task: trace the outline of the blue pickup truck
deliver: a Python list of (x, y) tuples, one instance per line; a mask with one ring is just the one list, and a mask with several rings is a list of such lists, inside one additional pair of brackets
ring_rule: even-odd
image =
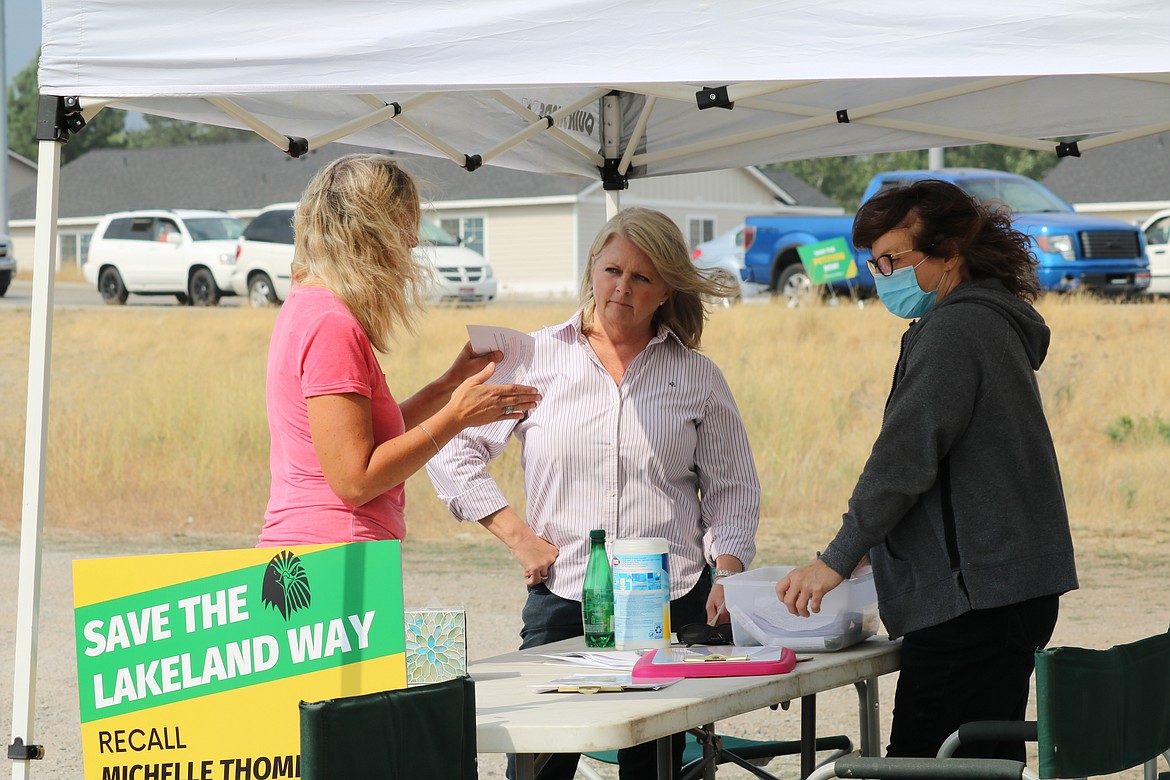
[[(1143, 293), (1151, 281), (1141, 229), (1118, 219), (1076, 213), (1074, 209), (1036, 181), (1019, 175), (987, 169), (955, 169), (896, 171), (879, 174), (869, 184), (863, 196), (863, 202), (879, 192), (927, 177), (952, 182), (983, 202), (1003, 204), (1010, 208), (1015, 226), (1033, 238), (1041, 287), (1047, 291), (1068, 291), (1080, 289), (1107, 294), (1130, 296)], [(765, 286), (770, 292), (794, 300), (810, 293), (811, 283), (797, 252), (800, 246), (842, 237), (851, 245), (852, 217), (749, 216), (746, 220), (743, 281)], [(874, 280), (865, 260), (871, 255), (864, 249), (856, 252), (857, 276), (847, 282), (832, 283), (840, 292), (850, 288), (862, 296), (873, 293)]]

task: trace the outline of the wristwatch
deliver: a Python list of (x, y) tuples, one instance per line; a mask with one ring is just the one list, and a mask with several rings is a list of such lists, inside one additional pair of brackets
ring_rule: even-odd
[(742, 573), (735, 570), (725, 569), (715, 569), (713, 580), (717, 581), (722, 578)]

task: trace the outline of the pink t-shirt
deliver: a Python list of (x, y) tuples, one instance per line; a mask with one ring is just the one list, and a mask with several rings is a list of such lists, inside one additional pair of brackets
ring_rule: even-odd
[(270, 434), (271, 493), (258, 546), (294, 545), (405, 538), (404, 485), (399, 485), (362, 506), (355, 507), (338, 498), (325, 479), (311, 440), (306, 399), (314, 396), (349, 393), (357, 393), (370, 399), (375, 446), (404, 433), (404, 421), (371, 345), (359, 322), (333, 293), (323, 288), (294, 286), (279, 312), (270, 344), (267, 367), (266, 400)]

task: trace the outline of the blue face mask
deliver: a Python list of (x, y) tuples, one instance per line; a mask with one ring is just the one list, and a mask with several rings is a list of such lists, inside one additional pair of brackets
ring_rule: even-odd
[(936, 301), (938, 286), (930, 292), (924, 292), (918, 284), (915, 269), (928, 258), (924, 258), (916, 265), (896, 269), (889, 277), (874, 273), (875, 286), (879, 297), (890, 312), (899, 317), (906, 319), (913, 319), (921, 317), (933, 307)]

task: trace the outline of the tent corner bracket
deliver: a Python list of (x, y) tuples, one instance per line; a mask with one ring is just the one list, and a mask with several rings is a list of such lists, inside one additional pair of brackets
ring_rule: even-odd
[(1077, 141), (1057, 143), (1055, 151), (1058, 158), (1071, 157), (1081, 157), (1081, 152)]
[(465, 160), (462, 166), (467, 172), (473, 172), (479, 169), (482, 165), (482, 157), (478, 154), (471, 155), (464, 155)]
[(837, 123), (841, 123), (843, 124), (851, 122), (847, 109), (840, 109), (836, 111), (836, 117)]
[(53, 141), (61, 143), (67, 143), (70, 135), (79, 133), (87, 124), (83, 116), (80, 98), (75, 96), (68, 97), (47, 95), (39, 95), (36, 134), (37, 141)]
[(734, 108), (734, 102), (730, 99), (728, 86), (724, 86), (711, 88), (705, 87), (695, 93), (698, 110), (704, 110), (711, 108), (721, 108), (730, 110)]
[(9, 746), (7, 753), (9, 759), (16, 761), (40, 760), (44, 758), (44, 747), (41, 745), (30, 744), (26, 745), (21, 737), (17, 736)]
[(607, 158), (600, 170), (604, 190), (611, 191), (615, 191), (629, 189), (628, 176), (620, 172), (621, 159), (617, 158)]
[(307, 139), (299, 137), (286, 136), (288, 142), (288, 146), (286, 152), (291, 158), (299, 158), (307, 153), (309, 149), (309, 144)]

